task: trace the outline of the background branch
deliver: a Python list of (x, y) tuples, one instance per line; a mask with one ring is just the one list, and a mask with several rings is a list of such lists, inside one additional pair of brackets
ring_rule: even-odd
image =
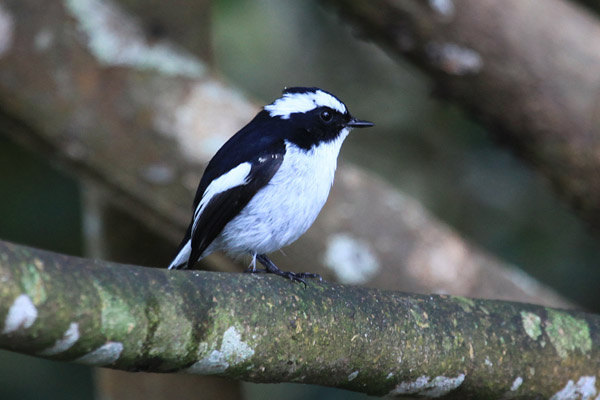
[(350, 0), (326, 0), (334, 5), (372, 39), (393, 53), (405, 56), (430, 75), (435, 81), (437, 94), (461, 104), (494, 131), (498, 140), (506, 144), (549, 178), (557, 190), (595, 231), (600, 231), (600, 120), (600, 74), (600, 22), (571, 1), (555, 0), (541, 2), (533, 0), (512, 0), (500, 2), (489, 0), (457, 0), (440, 2), (412, 0), (399, 2), (395, 1), (365, 2)]
[[(41, 5), (33, 0), (7, 1), (6, 12), (19, 28), (12, 33), (11, 42), (0, 60), (0, 102), (5, 122), (12, 125), (9, 134), (17, 140), (43, 151), (47, 156), (64, 161), (69, 169), (99, 185), (110, 194), (109, 198), (162, 237), (177, 243), (188, 221), (192, 194), (204, 164), (222, 142), (252, 117), (257, 108), (233, 89), (215, 79), (201, 62), (169, 43), (148, 41), (142, 26), (111, 2), (103, 2), (101, 7), (83, 7), (96, 2), (69, 3), (49, 1)], [(417, 203), (359, 169), (342, 164), (328, 203), (314, 227), (300, 241), (286, 249), (287, 257), (278, 257), (276, 262), (286, 269), (301, 269), (290, 260), (303, 260), (312, 270), (330, 279), (381, 287), (421, 292), (446, 292), (463, 295), (512, 299), (551, 305), (565, 305), (565, 301), (505, 263), (467, 243), (449, 228), (432, 217)], [(222, 270), (240, 270), (227, 260), (212, 257), (210, 268)], [(107, 15), (118, 23), (107, 26), (90, 24), (91, 15)], [(104, 40), (120, 44), (114, 52), (105, 52), (99, 44)], [(146, 57), (138, 59), (126, 51), (134, 44)], [(40, 26), (50, 26), (40, 40)], [(359, 254), (372, 254), (366, 262)], [(173, 68), (172, 59), (180, 60)]]
[(307, 288), (273, 276), (199, 272), (174, 272), (75, 258), (0, 242), (0, 318), (3, 322), (0, 343), (2, 348), (52, 359), (134, 371), (179, 372), (216, 375), (256, 382), (299, 382), (338, 387), (373, 394), (448, 396), (457, 398), (496, 397), (503, 395), (547, 398), (573, 387), (595, 396), (600, 367), (600, 318), (594, 315), (516, 303), (445, 296), (412, 295), (327, 283), (310, 282)]

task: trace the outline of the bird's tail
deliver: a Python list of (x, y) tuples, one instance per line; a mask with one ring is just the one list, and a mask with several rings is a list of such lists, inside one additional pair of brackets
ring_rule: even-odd
[(189, 258), (191, 253), (191, 239), (188, 239), (184, 244), (183, 242), (177, 254), (167, 269), (183, 269), (188, 267)]

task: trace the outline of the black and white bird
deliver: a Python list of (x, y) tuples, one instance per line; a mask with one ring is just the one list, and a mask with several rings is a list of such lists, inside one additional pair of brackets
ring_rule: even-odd
[[(305, 278), (321, 278), (317, 274), (286, 272), (280, 269), (265, 255), (292, 243), (305, 233), (315, 220), (326, 201), (332, 185), (337, 164), (337, 159), (342, 143), (352, 129), (374, 126), (371, 122), (358, 120), (352, 117), (347, 108), (336, 96), (318, 88), (294, 87), (285, 89), (282, 96), (259, 112), (254, 119), (227, 141), (210, 161), (202, 177), (195, 197), (193, 218), (169, 269), (190, 268), (200, 259), (216, 251), (224, 251), (232, 255), (251, 254), (252, 262), (245, 272), (269, 272), (303, 283)], [(256, 260), (263, 264), (264, 270), (256, 268)]]

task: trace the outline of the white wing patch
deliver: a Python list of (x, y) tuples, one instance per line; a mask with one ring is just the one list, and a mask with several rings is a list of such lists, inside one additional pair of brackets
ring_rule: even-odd
[(204, 209), (214, 196), (235, 187), (248, 183), (247, 178), (251, 170), (251, 162), (245, 162), (237, 166), (210, 183), (203, 194), (202, 198), (195, 211), (194, 218), (193, 231), (196, 231), (197, 224)]
[(286, 93), (280, 98), (275, 101), (271, 104), (264, 107), (265, 110), (268, 111), (271, 117), (279, 116), (283, 119), (289, 119), (291, 113), (304, 113), (319, 107), (328, 107), (343, 114), (347, 113), (346, 106), (335, 97), (321, 90), (316, 90), (315, 92), (297, 93)]
[[(228, 172), (222, 175), (210, 183), (203, 194), (202, 198), (195, 211), (192, 232), (196, 230), (201, 215), (206, 206), (214, 196), (218, 194), (240, 185), (247, 184), (247, 178), (251, 170), (251, 165), (248, 161), (237, 166)], [(187, 264), (191, 253), (191, 239), (184, 245), (167, 269), (172, 269)]]

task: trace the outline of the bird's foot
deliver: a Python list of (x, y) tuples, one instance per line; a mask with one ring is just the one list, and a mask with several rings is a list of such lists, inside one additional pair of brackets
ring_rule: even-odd
[(309, 273), (305, 272), (301, 273), (297, 273), (285, 271), (280, 270), (266, 255), (262, 254), (263, 255), (256, 255), (256, 259), (265, 266), (265, 269), (256, 269), (254, 262), (244, 271), (247, 273), (270, 273), (281, 276), (296, 282), (302, 283), (306, 288), (306, 283), (305, 278), (319, 279), (319, 281), (323, 281), (322, 277), (318, 274), (314, 273)]

